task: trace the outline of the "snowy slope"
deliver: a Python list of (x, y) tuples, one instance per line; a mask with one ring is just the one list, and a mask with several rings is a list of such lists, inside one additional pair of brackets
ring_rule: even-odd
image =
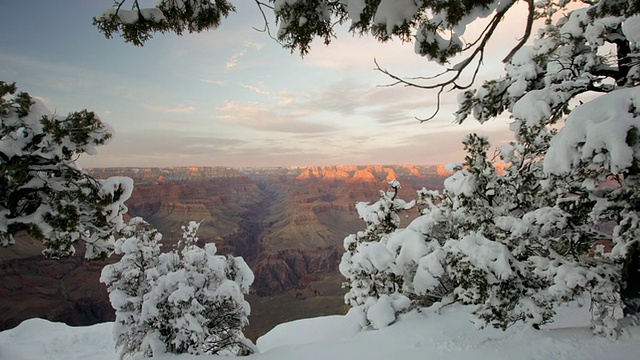
[[(476, 330), (470, 322), (470, 316), (464, 308), (452, 306), (444, 309), (439, 316), (429, 309), (404, 315), (396, 324), (381, 330), (358, 332), (354, 315), (333, 316), (302, 320), (280, 325), (257, 341), (262, 352), (244, 359), (278, 360), (299, 359), (309, 360), (322, 359), (435, 359), (458, 360), (471, 359), (478, 360), (523, 359), (534, 360), (573, 359), (588, 360), (592, 359), (621, 360), (638, 359), (640, 352), (640, 326), (631, 327), (616, 342), (593, 336), (588, 328), (588, 308), (561, 308), (557, 322), (538, 331), (528, 326), (516, 325), (504, 332), (494, 329)], [(112, 349), (111, 323), (76, 328), (33, 318), (24, 322), (16, 328), (0, 333), (0, 360), (38, 359), (67, 360), (81, 359), (114, 360), (118, 357)], [(216, 359), (221, 357), (209, 356), (164, 356), (159, 359)]]

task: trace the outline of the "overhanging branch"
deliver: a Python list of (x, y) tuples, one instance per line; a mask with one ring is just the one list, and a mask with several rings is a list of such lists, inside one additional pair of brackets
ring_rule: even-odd
[[(452, 67), (431, 77), (426, 77), (404, 78), (396, 75), (380, 66), (376, 59), (374, 59), (375, 66), (375, 70), (384, 74), (394, 81), (382, 87), (390, 87), (398, 85), (428, 90), (439, 89), (436, 98), (436, 109), (433, 114), (426, 118), (416, 118), (420, 123), (433, 119), (439, 113), (441, 106), (441, 96), (444, 91), (459, 90), (469, 89), (475, 82), (484, 58), (485, 50), (488, 43), (500, 23), (506, 14), (516, 2), (515, 1), (510, 4), (496, 13), (485, 27), (477, 39), (465, 47), (463, 51), (473, 49), (471, 53), (459, 63)], [(530, 37), (535, 17), (535, 5), (533, 0), (527, 0), (528, 8), (528, 13), (527, 22), (524, 34), (503, 60), (504, 63), (510, 61), (514, 54), (524, 46)], [(460, 83), (463, 72), (464, 74), (472, 64), (475, 64), (471, 78), (468, 83)], [(419, 83), (417, 80), (423, 81), (428, 80), (436, 80), (432, 83)], [(445, 75), (452, 73), (451, 77), (447, 79), (442, 79)]]
[(535, 12), (535, 8), (533, 0), (527, 0), (528, 6), (528, 13), (527, 22), (524, 35), (523, 36), (512, 50), (508, 54), (502, 61), (503, 63), (507, 63), (511, 60), (515, 53), (523, 47), (530, 37), (533, 25)]

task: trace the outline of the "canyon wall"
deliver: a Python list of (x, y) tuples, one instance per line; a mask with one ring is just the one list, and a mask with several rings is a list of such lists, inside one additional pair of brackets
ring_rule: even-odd
[[(135, 180), (134, 192), (126, 204), (130, 215), (143, 217), (161, 232), (165, 249), (174, 246), (181, 237), (181, 226), (190, 220), (202, 221), (199, 232), (200, 243), (215, 242), (219, 253), (245, 257), (256, 277), (249, 300), (252, 306), (251, 324), (247, 330), (248, 337), (255, 338), (280, 322), (301, 318), (344, 312), (342, 279), (336, 268), (344, 251), (342, 245), (345, 235), (364, 229), (364, 224), (356, 215), (354, 204), (359, 201), (377, 201), (380, 191), (389, 189), (388, 181), (398, 179), (402, 182), (399, 197), (409, 200), (414, 199), (416, 190), (423, 188), (441, 189), (445, 174), (440, 166), (333, 166), (298, 168), (234, 168), (210, 167), (133, 169), (129, 168), (91, 169), (94, 177), (129, 176)], [(100, 271), (106, 262), (86, 262), (79, 255), (58, 262), (41, 258), (39, 244), (27, 239), (14, 248), (0, 249), (0, 275), (5, 281), (0, 284), (0, 330), (13, 327), (26, 318), (41, 317), (74, 325), (84, 325), (113, 319), (113, 311), (109, 305), (106, 290), (98, 281)], [(417, 210), (407, 214), (406, 222), (418, 215)]]

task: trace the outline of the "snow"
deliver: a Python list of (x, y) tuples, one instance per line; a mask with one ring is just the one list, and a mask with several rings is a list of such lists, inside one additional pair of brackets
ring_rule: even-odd
[(127, 10), (121, 9), (117, 11), (118, 18), (119, 17), (124, 24), (132, 24), (136, 23), (139, 19), (138, 12), (137, 10)]
[(429, 249), (424, 239), (424, 235), (416, 230), (410, 228), (397, 230), (390, 239), (387, 244), (387, 249), (393, 253), (398, 253), (395, 261), (398, 267), (405, 269), (413, 264), (417, 264), (421, 258), (429, 253)]
[(367, 309), (367, 318), (375, 329), (381, 329), (386, 327), (390, 325), (396, 318), (394, 307), (392, 305), (392, 301), (388, 294), (382, 294), (378, 300), (372, 305)]
[[(493, 329), (476, 330), (470, 323), (469, 307), (454, 305), (411, 312), (400, 316), (396, 323), (383, 329), (359, 331), (359, 320), (353, 312), (343, 316), (330, 316), (296, 321), (279, 325), (258, 340), (257, 345), (261, 352), (244, 358), (250, 360), (347, 359), (351, 360), (404, 359), (424, 359), (428, 356), (429, 360), (506, 360), (516, 359), (539, 360), (559, 359), (594, 360), (624, 360), (635, 359), (640, 351), (640, 326), (632, 326), (616, 341), (594, 336), (588, 327), (589, 319), (589, 306), (579, 307), (578, 302), (558, 309), (557, 321), (535, 330), (529, 326), (516, 324), (505, 331)], [(15, 328), (0, 333), (0, 358), (13, 360), (34, 359), (63, 360), (117, 360), (111, 335), (112, 322), (85, 327), (72, 327), (39, 319), (30, 319)], [(221, 356), (162, 355), (155, 359), (229, 359)]]
[(554, 284), (548, 289), (551, 294), (555, 293), (560, 294), (566, 293), (578, 286), (582, 287), (586, 285), (588, 281), (592, 280), (593, 274), (583, 267), (575, 263), (571, 263), (569, 264), (563, 264), (558, 267), (554, 279)]
[[(192, 286), (180, 285), (177, 289), (172, 292), (171, 293), (168, 298), (169, 303), (173, 303), (175, 306), (179, 306), (180, 303), (186, 302), (190, 300), (194, 296), (195, 290)], [(184, 273), (180, 272), (181, 276)]]
[(528, 82), (526, 81), (535, 79), (538, 74), (536, 63), (532, 61), (535, 54), (532, 47), (524, 47), (515, 53), (510, 62), (505, 67), (508, 74), (512, 77), (516, 79), (516, 81), (508, 87), (508, 92), (511, 97), (519, 97), (526, 93)]
[(148, 8), (146, 9), (140, 9), (140, 14), (143, 18), (147, 20), (160, 22), (166, 20), (162, 11), (156, 8)]
[(535, 126), (545, 121), (551, 116), (551, 107), (560, 103), (566, 102), (568, 95), (563, 92), (556, 92), (545, 89), (540, 90), (534, 90), (530, 91), (526, 94), (514, 104), (511, 112), (515, 118), (524, 120), (527, 125), (531, 127)]
[(510, 232), (515, 237), (519, 237), (528, 234), (537, 229), (543, 234), (548, 234), (566, 227), (568, 219), (567, 214), (558, 208), (544, 207), (522, 215), (522, 219), (510, 216), (502, 216), (497, 218), (496, 225), (503, 230)]
[(634, 113), (640, 105), (640, 88), (635, 87), (617, 90), (594, 99), (575, 108), (567, 117), (566, 124), (551, 141), (550, 146), (544, 161), (544, 168), (547, 173), (561, 174), (567, 173), (582, 162), (587, 162), (601, 164), (606, 171), (616, 174), (632, 166), (634, 159), (639, 157), (634, 148), (626, 142), (628, 134), (632, 129), (640, 129), (640, 119)]
[(440, 285), (439, 278), (445, 274), (445, 270), (442, 264), (443, 264), (446, 254), (442, 249), (437, 249), (420, 259), (414, 278), (414, 288), (417, 294), (424, 294)]
[(352, 24), (358, 23), (361, 19), (360, 15), (365, 8), (366, 4), (364, 0), (340, 0), (340, 4), (345, 4), (348, 16), (352, 19)]
[(84, 327), (71, 327), (64, 324), (51, 322), (41, 319), (29, 319), (12, 329), (0, 333), (0, 359), (15, 360), (50, 359), (69, 359), (116, 360), (117, 356), (114, 349), (115, 344), (111, 332), (114, 323), (105, 323)]
[(122, 200), (114, 202), (105, 208), (104, 212), (109, 222), (112, 222), (117, 230), (121, 230), (125, 225), (124, 221), (122, 218), (122, 209), (124, 207), (124, 202), (129, 199), (132, 194), (134, 186), (133, 179), (126, 177), (118, 177), (116, 176), (101, 180), (100, 197), (114, 197), (118, 191), (123, 191), (119, 198)]
[(374, 16), (374, 23), (386, 25), (386, 33), (391, 34), (396, 27), (401, 27), (406, 22), (410, 21), (418, 9), (417, 1), (413, 0), (381, 0)]
[(637, 47), (640, 43), (640, 15), (636, 15), (628, 18), (623, 22), (622, 26), (622, 30), (624, 34), (631, 44)]
[[(287, 346), (327, 342), (326, 343), (346, 341), (353, 337), (360, 332), (364, 319), (358, 319), (359, 314), (355, 311), (351, 310), (347, 315), (343, 316), (337, 315), (298, 320), (278, 325), (266, 334), (257, 340), (257, 345), (261, 352), (265, 353), (272, 349)], [(313, 336), (310, 336), (309, 329), (313, 329)]]
[(478, 233), (473, 233), (466, 236), (459, 241), (455, 240), (449, 240), (445, 245), (450, 251), (463, 253), (475, 267), (479, 268), (488, 273), (494, 274), (498, 279), (503, 280), (510, 279), (513, 275), (513, 270), (511, 266), (515, 261), (508, 248), (504, 245), (495, 241), (490, 240)]
[(607, 33), (619, 26), (622, 18), (620, 17), (607, 16), (595, 19), (591, 19), (589, 12), (591, 8), (575, 9), (570, 13), (566, 22), (561, 27), (562, 32), (575, 37), (583, 36), (590, 43), (598, 46), (602, 46)]
[[(250, 285), (255, 281), (255, 277), (248, 265), (242, 257), (234, 257), (233, 260), (233, 268), (235, 272), (235, 281), (240, 287), (244, 292), (248, 292)], [(213, 243), (205, 245), (205, 249), (207, 249), (207, 245), (213, 245)]]
[(444, 180), (444, 188), (456, 195), (464, 194), (465, 196), (470, 197), (472, 196), (476, 186), (474, 178), (469, 174), (467, 170), (461, 170), (456, 172), (451, 176)]
[(393, 255), (382, 243), (376, 242), (368, 242), (360, 245), (359, 252), (353, 255), (352, 260), (356, 263), (361, 263), (366, 268), (371, 271), (375, 268), (379, 271), (384, 271), (389, 268), (394, 269), (396, 273), (400, 273), (395, 267), (394, 263), (395, 259)]

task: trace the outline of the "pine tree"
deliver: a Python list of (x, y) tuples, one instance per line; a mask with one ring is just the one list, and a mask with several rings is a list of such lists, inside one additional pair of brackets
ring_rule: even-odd
[[(472, 134), (466, 138), (465, 145), (468, 155), (465, 162), (455, 168), (456, 172), (446, 180), (444, 194), (422, 190), (420, 203), (428, 204), (422, 216), (409, 225), (407, 230), (418, 229), (428, 250), (417, 262), (417, 269), (405, 269), (404, 277), (415, 293), (411, 300), (427, 299), (476, 305), (474, 312), (481, 326), (490, 325), (503, 329), (518, 321), (526, 321), (538, 326), (552, 320), (555, 306), (589, 292), (593, 301), (595, 332), (614, 337), (617, 324), (612, 313), (619, 303), (621, 267), (612, 258), (613, 254), (599, 253), (593, 256), (593, 245), (605, 235), (597, 226), (611, 219), (605, 216), (596, 216), (595, 209), (605, 210), (609, 202), (600, 201), (600, 207), (594, 207), (596, 193), (578, 193), (574, 177), (551, 177), (543, 171), (544, 156), (549, 148), (553, 132), (543, 126), (530, 127), (516, 118), (513, 127), (516, 140), (500, 150), (500, 160), (510, 162), (503, 175), (498, 173), (487, 155), (489, 143), (481, 137)], [(387, 243), (399, 243), (399, 254), (410, 244), (400, 238), (401, 230), (388, 237)], [(626, 192), (633, 204), (633, 196)]]
[[(380, 191), (380, 200), (370, 205), (362, 202), (356, 204), (356, 208), (360, 217), (367, 224), (367, 228), (363, 231), (347, 236), (344, 241), (345, 252), (340, 263), (340, 271), (347, 280), (344, 284), (349, 290), (345, 296), (346, 303), (367, 313), (372, 307), (388, 314), (386, 320), (378, 321), (377, 317), (373, 314), (367, 318), (376, 327), (385, 327), (394, 319), (397, 312), (405, 310), (409, 301), (407, 297), (402, 294), (403, 280), (403, 272), (395, 265), (395, 254), (387, 249), (387, 239), (398, 227), (400, 223), (399, 212), (410, 208), (414, 205), (396, 197), (401, 184), (395, 179), (389, 183), (392, 189), (388, 191)], [(381, 298), (384, 304), (376, 306)]]
[[(487, 161), (488, 143), (475, 136), (468, 137), (465, 144), (469, 155), (457, 172), (445, 182), (450, 201), (440, 203), (440, 207), (448, 208), (448, 214), (456, 214), (456, 220), (449, 221), (458, 232), (449, 234), (436, 256), (426, 256), (421, 268), (434, 268), (433, 259), (438, 259), (441, 270), (453, 284), (452, 297), (454, 301), (477, 305), (475, 312), (482, 324), (505, 328), (517, 321), (528, 321), (537, 326), (552, 320), (554, 307), (586, 293), (591, 294), (594, 304), (594, 330), (605, 335), (614, 335), (616, 325), (612, 310), (617, 306), (619, 270), (609, 256), (593, 257), (590, 251), (594, 243), (605, 235), (596, 228), (604, 221), (591, 215), (594, 203), (592, 194), (576, 193), (575, 179), (549, 177), (543, 170), (543, 160), (548, 149), (551, 133), (543, 126), (529, 127), (526, 123), (516, 119), (512, 127), (516, 133), (516, 141), (501, 149), (501, 160), (511, 162), (503, 175), (498, 176), (491, 161)], [(432, 279), (427, 272), (417, 274), (432, 284)]]
[(141, 356), (149, 357), (164, 353), (247, 355), (255, 351), (253, 344), (243, 336), (242, 329), (248, 322), (250, 308), (244, 297), (253, 281), (253, 275), (242, 258), (216, 255), (216, 246), (211, 242), (202, 248), (196, 246), (198, 223), (191, 222), (183, 228), (183, 239), (182, 248), (160, 253), (160, 235), (140, 219), (133, 219), (131, 225), (134, 229), (133, 236), (117, 240), (117, 250), (124, 255), (120, 262), (105, 267), (100, 280), (108, 286), (112, 305), (116, 311), (116, 324), (113, 332), (122, 358)]
[[(521, 129), (530, 129), (532, 135), (539, 134), (539, 138), (531, 137), (529, 144), (549, 144), (539, 152), (536, 168), (526, 172), (540, 179), (537, 185), (547, 189), (536, 192), (549, 199), (537, 207), (550, 206), (567, 221), (535, 240), (541, 245), (533, 248), (539, 254), (538, 275), (546, 280), (555, 297), (566, 300), (586, 291), (592, 295), (595, 332), (614, 337), (618, 328), (612, 312), (618, 305), (633, 313), (638, 292), (632, 269), (637, 269), (636, 234), (634, 223), (636, 190), (637, 129), (638, 77), (636, 26), (640, 9), (637, 3), (603, 0), (572, 11), (557, 21), (551, 18), (568, 3), (541, 2), (537, 4), (540, 16), (547, 17), (546, 23), (532, 47), (524, 47), (510, 59), (506, 66), (506, 76), (497, 80), (486, 82), (481, 89), (469, 91), (462, 98), (457, 120), (461, 121), (471, 114), (482, 122), (509, 110), (515, 120), (514, 127)], [(600, 97), (572, 108), (572, 101), (582, 93), (602, 93)], [(565, 127), (556, 134), (550, 128), (567, 115)], [(604, 46), (612, 46), (616, 51), (609, 56), (602, 50)], [(613, 244), (611, 251), (600, 251), (603, 242)], [(613, 232), (604, 231), (607, 224), (613, 224)]]
[(110, 129), (92, 112), (86, 110), (72, 113), (63, 118), (51, 114), (42, 103), (23, 92), (18, 92), (15, 84), (0, 82), (0, 244), (5, 247), (15, 243), (15, 234), (24, 231), (34, 238), (42, 241), (45, 247), (44, 255), (51, 258), (59, 258), (72, 255), (75, 251), (74, 244), (80, 242), (86, 246), (85, 257), (89, 259), (103, 258), (113, 253), (113, 234), (124, 226), (122, 215), (127, 211), (124, 203), (130, 196), (133, 186), (132, 180), (128, 178), (114, 177), (104, 180), (96, 180), (78, 166), (76, 160), (82, 154), (93, 154), (97, 146), (105, 144), (111, 137)]
[(152, 279), (158, 276), (157, 268), (160, 263), (161, 246), (160, 241), (163, 236), (140, 218), (132, 218), (123, 231), (124, 237), (116, 241), (115, 253), (123, 257), (116, 263), (104, 267), (99, 281), (107, 285), (110, 301), (116, 312), (116, 317), (113, 331), (116, 347), (120, 353), (120, 358), (134, 358), (138, 355), (149, 357), (157, 351), (155, 347), (157, 342), (150, 341), (157, 336), (156, 332), (144, 318), (147, 314), (142, 310), (145, 299), (152, 290), (153, 283)]

